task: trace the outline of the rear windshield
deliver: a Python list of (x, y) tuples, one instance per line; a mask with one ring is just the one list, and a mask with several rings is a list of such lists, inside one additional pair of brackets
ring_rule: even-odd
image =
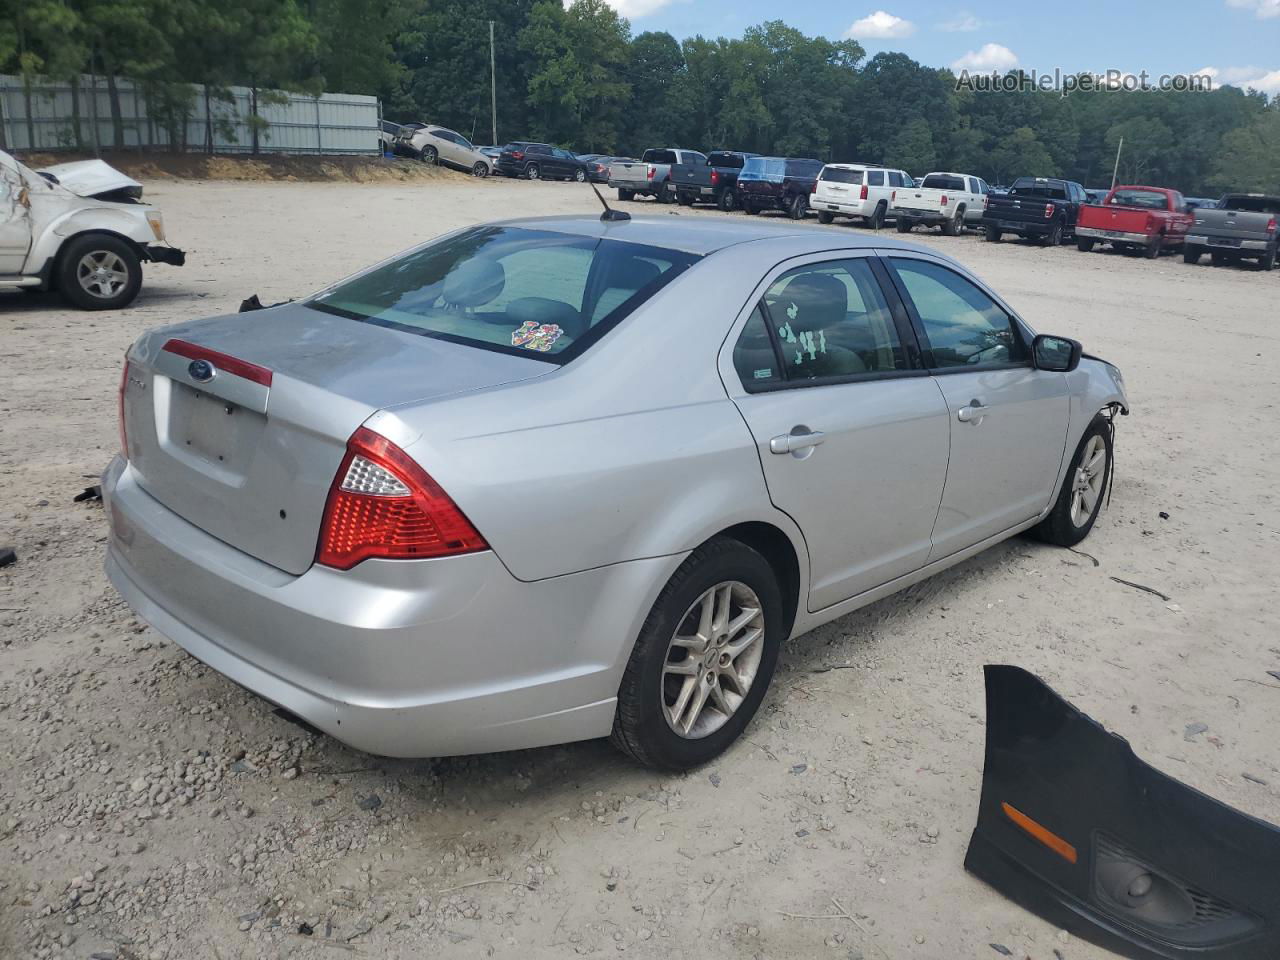
[(721, 152), (713, 152), (707, 155), (707, 165), (726, 168), (741, 168), (744, 164), (745, 158), (740, 154)]
[(1219, 203), (1218, 208), (1233, 211), (1275, 214), (1280, 213), (1280, 198), (1272, 197), (1257, 197), (1229, 195)]
[(925, 177), (921, 186), (923, 188), (962, 191), (966, 190), (963, 178), (944, 174), (930, 174)]
[(1116, 190), (1108, 202), (1112, 205), (1118, 205), (1163, 210), (1168, 208), (1168, 200), (1165, 194), (1153, 191), (1134, 189), (1127, 190)]
[(823, 166), (820, 161), (807, 159), (788, 159), (785, 163), (786, 175), (791, 177), (816, 178)]
[(538, 230), (488, 226), (479, 227), (439, 240), (326, 291), (307, 304), (313, 308), (359, 321), (501, 352), (564, 362), (578, 355), (698, 259), (696, 255), (658, 247)]
[(743, 166), (739, 179), (781, 180), (785, 176), (786, 162), (783, 158), (769, 157), (753, 157), (747, 159)]
[(820, 179), (824, 181), (850, 184), (861, 185), (864, 171), (830, 167), (825, 167), (821, 174)]
[(1068, 199), (1065, 185), (1061, 182), (1045, 181), (1037, 181), (1033, 179), (1020, 179), (1013, 184), (1008, 194), (1016, 196), (1064, 200)]
[(645, 151), (641, 158), (642, 162), (648, 163), (665, 164), (673, 164), (677, 162), (676, 156), (674, 152), (670, 150), (660, 149), (652, 149)]

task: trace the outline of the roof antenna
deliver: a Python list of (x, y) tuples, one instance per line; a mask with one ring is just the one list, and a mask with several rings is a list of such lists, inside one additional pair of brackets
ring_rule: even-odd
[(613, 210), (609, 205), (594, 183), (589, 184), (603, 206), (604, 210), (599, 219), (604, 222), (619, 222), (632, 220), (630, 216), (627, 212)]

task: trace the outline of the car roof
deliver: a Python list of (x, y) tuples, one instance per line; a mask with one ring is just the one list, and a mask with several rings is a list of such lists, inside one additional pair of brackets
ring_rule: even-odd
[(602, 222), (597, 215), (564, 215), (560, 216), (522, 218), (502, 221), (496, 225), (548, 231), (574, 235), (603, 238), (669, 248), (699, 255), (706, 255), (740, 244), (764, 241), (785, 241), (789, 256), (833, 250), (863, 250), (875, 248), (920, 251), (921, 247), (886, 237), (882, 234), (865, 236), (849, 231), (822, 230), (811, 226), (796, 226), (734, 218), (677, 217), (673, 216), (635, 217), (628, 221)]

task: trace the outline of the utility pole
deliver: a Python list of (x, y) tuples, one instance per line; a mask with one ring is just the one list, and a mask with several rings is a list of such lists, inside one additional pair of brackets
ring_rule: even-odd
[(494, 43), (494, 20), (488, 20), (489, 27), (491, 62), (491, 106), (492, 138), (491, 142), (495, 147), (499, 145), (497, 134), (496, 107), (496, 73)]
[(1121, 135), (1118, 145), (1114, 168), (1113, 169), (1113, 176), (1111, 185), (1111, 189), (1114, 190), (1118, 173), (1118, 166), (1120, 159), (1124, 139)]

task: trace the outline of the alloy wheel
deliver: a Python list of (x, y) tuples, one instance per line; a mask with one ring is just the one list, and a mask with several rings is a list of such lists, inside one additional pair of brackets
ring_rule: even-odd
[(129, 279), (128, 267), (119, 255), (109, 250), (97, 250), (86, 254), (81, 258), (77, 267), (77, 279), (81, 288), (91, 296), (101, 299), (111, 299), (123, 290)]
[(1106, 477), (1107, 457), (1104, 437), (1096, 433), (1087, 443), (1076, 466), (1072, 488), (1070, 514), (1071, 521), (1077, 527), (1083, 527), (1089, 522), (1102, 492)]
[(764, 649), (764, 609), (754, 590), (738, 580), (718, 583), (701, 594), (681, 619), (668, 646), (660, 691), (663, 713), (670, 728), (679, 736), (693, 740), (705, 737), (720, 729), (734, 714), (745, 699), (758, 671)]

